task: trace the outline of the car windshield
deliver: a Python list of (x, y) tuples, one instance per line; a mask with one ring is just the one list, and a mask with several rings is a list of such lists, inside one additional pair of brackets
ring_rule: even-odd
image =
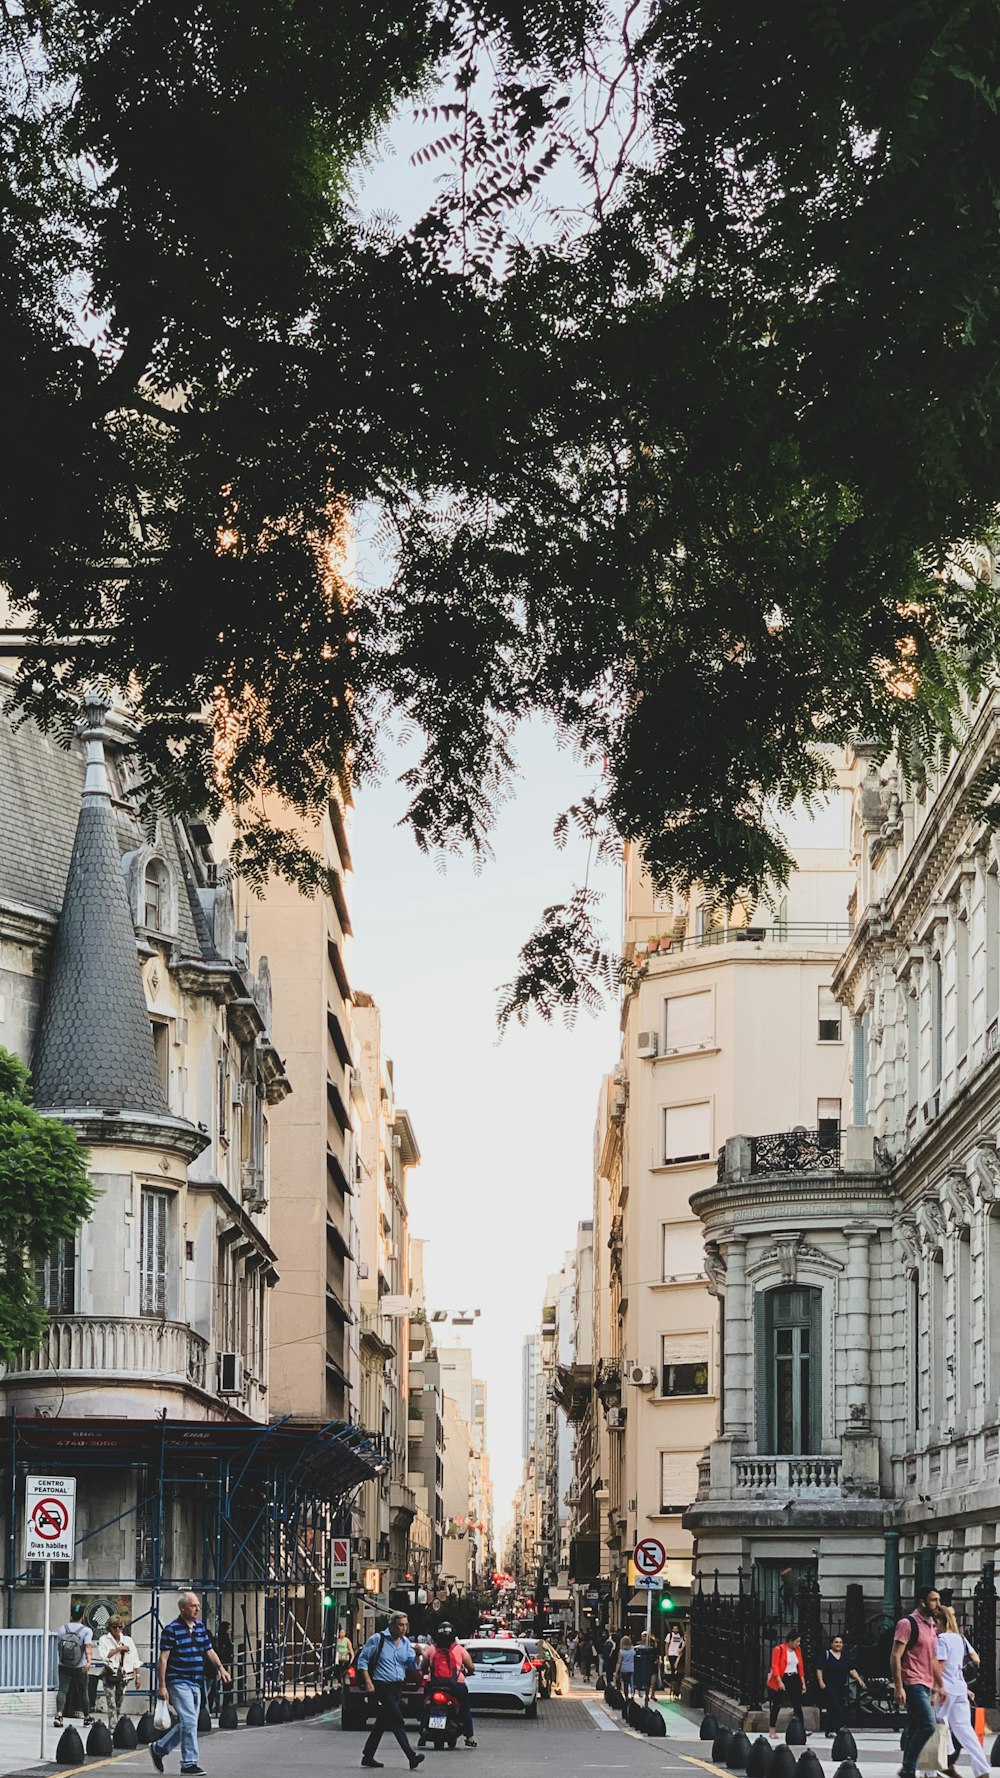
[(511, 1667), (520, 1665), (525, 1657), (522, 1649), (508, 1643), (497, 1643), (486, 1646), (473, 1647), (468, 1650), (476, 1667), (481, 1668)]

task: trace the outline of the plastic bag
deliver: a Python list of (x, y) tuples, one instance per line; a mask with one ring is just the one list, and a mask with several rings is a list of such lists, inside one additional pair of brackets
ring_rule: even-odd
[(154, 1709), (153, 1718), (154, 1727), (158, 1734), (166, 1733), (171, 1726), (171, 1715), (168, 1701), (158, 1698)]

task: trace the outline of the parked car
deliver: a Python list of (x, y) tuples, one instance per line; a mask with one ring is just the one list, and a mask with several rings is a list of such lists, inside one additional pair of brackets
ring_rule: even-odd
[(468, 1675), (466, 1681), (474, 1710), (521, 1710), (528, 1719), (536, 1717), (540, 1685), (539, 1671), (524, 1641), (507, 1637), (487, 1640), (477, 1639), (464, 1644), (474, 1664), (474, 1671)]
[(544, 1639), (524, 1638), (523, 1642), (528, 1655), (533, 1661), (539, 1674), (539, 1697), (544, 1700), (550, 1697), (555, 1686), (557, 1677), (557, 1667), (555, 1654), (551, 1647)]
[[(375, 1699), (367, 1693), (357, 1667), (353, 1664), (346, 1669), (342, 1682), (341, 1703), (341, 1730), (363, 1730), (375, 1717)], [(417, 1720), (421, 1713), (423, 1698), (423, 1676), (412, 1670), (407, 1673), (401, 1700), (404, 1716)]]

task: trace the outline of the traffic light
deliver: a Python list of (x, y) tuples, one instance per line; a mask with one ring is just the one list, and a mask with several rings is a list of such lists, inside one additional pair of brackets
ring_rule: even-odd
[(334, 1604), (334, 1595), (330, 1592), (326, 1592), (323, 1597), (323, 1605), (324, 1609), (331, 1609)]
[(659, 1610), (663, 1613), (672, 1613), (675, 1609), (675, 1601), (669, 1592), (664, 1591), (659, 1600)]

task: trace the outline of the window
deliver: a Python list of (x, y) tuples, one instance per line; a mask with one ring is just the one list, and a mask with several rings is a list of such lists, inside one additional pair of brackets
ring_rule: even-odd
[(1000, 1012), (1000, 877), (995, 870), (987, 873), (985, 885), (986, 993), (986, 1025), (992, 1025), (997, 1019)]
[(945, 1405), (946, 1354), (950, 1349), (946, 1343), (944, 1271), (941, 1251), (932, 1256), (929, 1263), (929, 1335), (931, 1370), (930, 1383), (930, 1414), (932, 1426), (937, 1428), (944, 1417)]
[(670, 1281), (681, 1278), (703, 1277), (704, 1268), (704, 1250), (702, 1225), (690, 1217), (661, 1224), (662, 1240), (662, 1281)]
[(842, 1018), (841, 1009), (834, 997), (832, 989), (821, 986), (818, 990), (818, 1042), (840, 1042), (842, 1034)]
[(707, 1047), (714, 1042), (713, 996), (710, 990), (668, 998), (664, 1004), (665, 1054)]
[(820, 1358), (821, 1328), (821, 1292), (813, 1287), (780, 1288), (758, 1294), (756, 1308), (757, 1362), (757, 1396), (763, 1413), (758, 1442), (761, 1449), (775, 1455), (795, 1455), (818, 1452), (821, 1433), (821, 1381)]
[(144, 879), (143, 904), (143, 924), (147, 929), (155, 931), (165, 931), (167, 924), (168, 902), (168, 883), (166, 869), (162, 862), (154, 859), (149, 862), (146, 868)]
[(664, 1111), (664, 1165), (709, 1159), (711, 1135), (711, 1107), (706, 1103), (667, 1107)]
[(661, 1390), (664, 1397), (709, 1394), (709, 1337), (707, 1332), (696, 1333), (663, 1335), (662, 1340)]
[(170, 1036), (169, 1025), (164, 1021), (151, 1019), (155, 1064), (164, 1096), (169, 1102), (170, 1080), (169, 1058)]
[(853, 1060), (852, 1075), (853, 1121), (856, 1126), (864, 1126), (867, 1122), (867, 1091), (869, 1019), (867, 1011), (855, 1018), (853, 1030)]
[(906, 999), (907, 1057), (907, 1102), (909, 1111), (914, 1111), (917, 1107), (919, 1095), (920, 1053), (919, 1003), (915, 992), (909, 992)]
[(45, 1309), (51, 1313), (60, 1314), (71, 1314), (75, 1312), (75, 1245), (73, 1239), (65, 1238), (59, 1241), (54, 1251), (36, 1264), (35, 1279), (40, 1299)]
[(698, 945), (724, 943), (726, 922), (724, 911), (720, 908), (703, 905), (696, 910), (696, 936)]
[(841, 1099), (822, 1098), (817, 1101), (817, 1130), (821, 1141), (833, 1143), (839, 1140), (841, 1124)]
[(940, 956), (936, 955), (932, 958), (930, 972), (931, 1016), (931, 1057), (932, 1063), (931, 1086), (933, 1092), (941, 1082), (943, 1070), (943, 997), (942, 968)]
[(955, 1013), (956, 1041), (955, 1060), (959, 1061), (966, 1057), (969, 1043), (969, 932), (967, 920), (959, 915), (955, 922), (955, 961), (956, 983)]
[(920, 1330), (920, 1298), (919, 1275), (915, 1270), (909, 1275), (908, 1294), (909, 1298), (910, 1372), (909, 1381), (910, 1403), (910, 1421), (911, 1431), (915, 1435), (920, 1425), (920, 1399), (923, 1346)]
[(169, 1193), (144, 1188), (141, 1194), (140, 1285), (140, 1314), (165, 1316), (167, 1311), (167, 1236)]
[(691, 1451), (661, 1451), (660, 1456), (661, 1495), (660, 1512), (685, 1512), (696, 1496), (698, 1483), (697, 1468), (699, 1452)]
[(970, 1336), (972, 1324), (971, 1244), (969, 1230), (958, 1236), (956, 1245), (954, 1287), (955, 1291), (954, 1324), (951, 1349), (956, 1353), (956, 1385), (957, 1407), (960, 1413), (966, 1413), (972, 1404), (972, 1368), (973, 1348)]

